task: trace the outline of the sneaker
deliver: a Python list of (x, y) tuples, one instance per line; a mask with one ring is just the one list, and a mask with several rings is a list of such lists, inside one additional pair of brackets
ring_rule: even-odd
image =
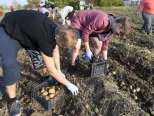
[(147, 35), (152, 36), (153, 36), (153, 33), (151, 33)]
[(20, 116), (21, 115), (20, 108), (20, 104), (19, 100), (17, 100), (15, 101), (10, 104), (8, 104), (9, 115), (12, 116)]

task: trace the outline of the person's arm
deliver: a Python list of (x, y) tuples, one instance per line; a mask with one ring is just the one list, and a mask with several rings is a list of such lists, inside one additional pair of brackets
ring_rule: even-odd
[(104, 41), (103, 42), (101, 50), (103, 54), (103, 59), (106, 60), (107, 60), (108, 49), (109, 39), (108, 39)]
[(56, 45), (55, 49), (53, 51), (53, 56), (56, 68), (60, 73), (60, 75), (61, 73), (64, 78), (65, 76), (66, 75), (62, 73), (60, 65), (60, 60), (59, 47)]
[(54, 77), (55, 79), (61, 83), (66, 86), (68, 86), (70, 82), (65, 78), (63, 78), (59, 71), (56, 69), (54, 59), (53, 57), (49, 57), (43, 53), (41, 52), (43, 58), (47, 69), (50, 75)]
[(60, 60), (59, 47), (56, 45), (55, 49), (53, 51), (53, 56), (55, 64), (57, 70), (60, 71), (61, 70), (60, 65)]
[(102, 27), (102, 23), (95, 23), (100, 20), (98, 19), (94, 20), (93, 20), (87, 25), (85, 27), (82, 31), (82, 39), (83, 39), (86, 51), (86, 56), (91, 59), (93, 55), (90, 49), (89, 42), (89, 35), (96, 30)]
[(145, 0), (142, 0), (137, 9), (136, 13), (138, 16), (138, 13), (141, 7), (145, 4)]
[(62, 25), (65, 25), (65, 18), (62, 13), (61, 15), (62, 23), (61, 21)]
[(43, 58), (47, 69), (50, 75), (56, 79), (56, 80), (64, 85), (70, 90), (73, 95), (77, 95), (79, 91), (78, 92), (78, 87), (73, 84), (70, 82), (60, 74), (60, 72), (56, 69), (54, 59), (53, 57), (49, 57), (42, 52), (41, 53)]

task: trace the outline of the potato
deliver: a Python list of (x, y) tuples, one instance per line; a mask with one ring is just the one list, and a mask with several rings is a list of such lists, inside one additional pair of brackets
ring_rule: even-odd
[(114, 75), (117, 73), (114, 71), (111, 73)]
[(85, 107), (88, 109), (89, 107), (89, 105), (87, 103)]
[(49, 93), (55, 93), (56, 92), (55, 89), (49, 89)]
[(45, 92), (45, 89), (43, 89), (42, 88), (41, 93)]
[(130, 89), (133, 89), (133, 87), (134, 86), (130, 85)]
[(56, 94), (52, 93), (48, 95), (50, 96), (49, 97), (52, 99)]
[(56, 89), (56, 87), (54, 86), (49, 87), (52, 89)]
[(136, 89), (133, 89), (133, 93), (137, 92), (136, 91)]
[(136, 92), (140, 92), (140, 88), (138, 86), (136, 89)]
[(43, 96), (47, 96), (48, 94), (47, 90), (46, 92), (45, 90), (42, 94)]

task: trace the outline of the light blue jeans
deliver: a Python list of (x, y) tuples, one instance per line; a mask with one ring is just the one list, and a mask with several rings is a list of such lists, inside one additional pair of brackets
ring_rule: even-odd
[(152, 34), (152, 19), (154, 18), (154, 14), (150, 14), (143, 12), (142, 13), (142, 17), (144, 21), (144, 23), (142, 29), (143, 30), (146, 32), (148, 33), (146, 34)]

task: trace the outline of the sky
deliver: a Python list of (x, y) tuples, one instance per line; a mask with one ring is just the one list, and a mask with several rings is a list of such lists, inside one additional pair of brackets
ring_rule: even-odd
[[(13, 0), (0, 0), (0, 5), (6, 4), (4, 5), (10, 6), (11, 5)], [(23, 5), (27, 4), (27, 0), (16, 0), (19, 4)]]

